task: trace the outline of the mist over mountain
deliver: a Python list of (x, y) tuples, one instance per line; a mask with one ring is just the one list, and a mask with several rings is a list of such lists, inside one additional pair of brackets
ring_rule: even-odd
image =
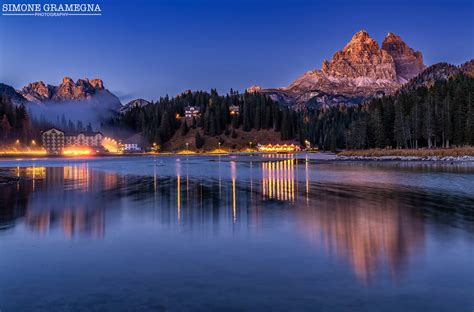
[(12, 87), (4, 84), (0, 84), (0, 90), (1, 94), (13, 103), (17, 105), (24, 104), (28, 110), (32, 114), (32, 118), (39, 119), (53, 123), (57, 123), (58, 119), (63, 117), (68, 120), (75, 122), (79, 121), (90, 122), (96, 126), (105, 119), (111, 116), (122, 107), (121, 103), (118, 97), (104, 87), (103, 81), (99, 79), (79, 79), (76, 81), (68, 77), (64, 77), (61, 83), (57, 86), (46, 84), (42, 81), (33, 82), (24, 87), (20, 90), (16, 90)]

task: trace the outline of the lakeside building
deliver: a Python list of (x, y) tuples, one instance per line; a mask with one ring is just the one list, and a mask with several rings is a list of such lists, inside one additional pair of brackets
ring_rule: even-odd
[(102, 148), (102, 140), (105, 138), (101, 132), (87, 132), (67, 133), (57, 128), (51, 128), (47, 130), (42, 132), (42, 145), (46, 150), (48, 154), (57, 155), (61, 154), (65, 147), (74, 146), (85, 146), (95, 148)]
[(43, 132), (42, 133), (42, 144), (48, 153), (49, 154), (55, 155), (59, 155), (62, 151), (64, 149), (65, 141), (65, 133), (62, 131), (56, 128), (52, 128)]
[(257, 147), (258, 151), (262, 152), (271, 153), (281, 153), (296, 152), (300, 150), (300, 146), (295, 144), (268, 144), (264, 145), (258, 144)]
[(185, 116), (186, 118), (199, 117), (200, 115), (200, 111), (198, 107), (194, 106), (188, 106), (186, 107), (185, 108)]
[(100, 132), (79, 132), (77, 133), (66, 133), (64, 137), (65, 139), (65, 145), (68, 146), (79, 146), (98, 147), (102, 147), (101, 143), (104, 137), (104, 135)]
[(126, 153), (134, 153), (141, 152), (143, 151), (145, 146), (146, 146), (144, 136), (140, 133), (138, 133), (126, 139), (121, 142), (123, 146), (123, 151)]
[(240, 107), (237, 105), (230, 105), (229, 108), (230, 115), (239, 115), (240, 113)]

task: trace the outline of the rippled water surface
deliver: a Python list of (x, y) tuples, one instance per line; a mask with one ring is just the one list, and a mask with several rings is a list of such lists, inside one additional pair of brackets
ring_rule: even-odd
[(471, 311), (474, 307), (474, 168), (473, 164), (320, 161), (304, 156), (272, 156), (158, 157), (137, 157), (74, 159), (0, 160), (1, 173), (19, 180), (0, 184), (0, 311), (145, 311)]

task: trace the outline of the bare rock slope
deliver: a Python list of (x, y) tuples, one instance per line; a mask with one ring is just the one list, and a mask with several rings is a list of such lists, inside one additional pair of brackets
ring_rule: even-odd
[(397, 90), (405, 83), (420, 73), (425, 67), (421, 53), (412, 49), (398, 36), (392, 33), (388, 33), (381, 46), (365, 31), (361, 30), (355, 34), (342, 50), (335, 52), (330, 61), (324, 60), (320, 69), (308, 71), (298, 78), (286, 88), (272, 89), (260, 89), (252, 88), (252, 92), (261, 92), (266, 94), (278, 101), (299, 106), (310, 105), (333, 105), (338, 103), (357, 104), (374, 97), (390, 94)]

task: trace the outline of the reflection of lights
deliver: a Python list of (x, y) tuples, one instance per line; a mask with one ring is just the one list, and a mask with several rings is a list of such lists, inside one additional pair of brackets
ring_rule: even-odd
[(177, 158), (179, 159), (176, 159), (176, 166), (177, 186), (177, 215), (178, 223), (180, 223), (181, 219), (181, 159)]
[(262, 192), (264, 197), (273, 198), (286, 201), (294, 201), (295, 186), (294, 179), (294, 168), (295, 162), (293, 158), (285, 159), (286, 160), (263, 162), (262, 165)]
[(72, 187), (78, 189), (87, 189), (89, 185), (89, 175), (88, 166), (89, 165), (85, 164), (84, 165), (64, 166), (63, 169), (63, 176), (65, 180), (72, 182)]
[(309, 176), (308, 163), (308, 159), (306, 155), (305, 164), (305, 173), (306, 195), (307, 205), (309, 201)]
[(181, 191), (181, 184), (180, 177), (178, 174), (177, 179), (177, 209), (178, 219), (178, 223), (180, 223), (181, 219), (181, 197), (180, 199)]
[(235, 160), (230, 162), (231, 168), (232, 188), (232, 207), (233, 223), (235, 223), (237, 218), (236, 213), (236, 164)]

